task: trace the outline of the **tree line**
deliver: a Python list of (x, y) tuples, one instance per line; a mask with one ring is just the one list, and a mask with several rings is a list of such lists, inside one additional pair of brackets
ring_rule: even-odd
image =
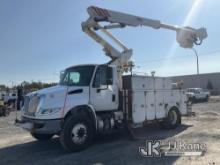
[(13, 86), (14, 87), (10, 87), (6, 85), (2, 84), (0, 86), (0, 90), (2, 91), (6, 91), (6, 92), (11, 90), (15, 90), (19, 88), (21, 88), (26, 91), (34, 91), (49, 87), (57, 85), (57, 83), (53, 83), (37, 82), (31, 82), (23, 81), (21, 84)]

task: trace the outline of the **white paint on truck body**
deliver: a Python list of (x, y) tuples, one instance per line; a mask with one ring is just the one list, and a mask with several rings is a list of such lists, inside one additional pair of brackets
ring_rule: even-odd
[[(94, 116), (98, 115), (100, 111), (111, 114), (118, 112), (124, 112), (124, 108), (120, 108), (119, 104), (121, 99), (119, 99), (120, 86), (117, 69), (116, 67), (111, 67), (112, 78), (111, 83), (107, 85), (99, 81), (107, 72), (99, 70), (107, 69), (105, 65), (94, 65), (94, 70), (89, 73), (92, 75), (87, 86), (59, 85), (34, 92), (28, 94), (25, 98), (25, 104), (22, 112), (22, 116), (29, 119), (33, 119), (34, 121), (41, 120), (62, 120), (67, 114), (69, 112), (79, 106), (84, 105), (90, 108), (93, 112)], [(130, 110), (126, 115), (131, 115), (133, 124), (138, 124), (149, 121), (166, 118), (170, 109), (175, 106), (180, 112), (182, 116), (187, 114), (186, 96), (184, 90), (173, 90), (171, 80), (168, 78), (158, 77), (142, 76), (132, 75), (130, 79), (130, 87), (126, 89), (131, 90), (131, 100), (128, 101), (131, 103)], [(76, 66), (80, 70), (87, 67), (87, 65)], [(124, 82), (129, 82), (123, 80), (122, 90), (125, 90), (124, 86)], [(87, 75), (87, 72), (83, 73)], [(95, 117), (97, 121), (95, 123), (99, 120)]]
[(187, 106), (186, 104), (187, 98), (184, 90), (173, 90), (172, 87), (172, 83), (171, 79), (167, 78), (159, 77), (143, 76), (139, 76), (135, 75), (131, 77), (132, 91), (132, 119), (135, 124), (141, 123), (145, 121), (166, 118), (169, 111), (171, 107), (177, 107), (182, 115), (186, 115), (187, 113)]

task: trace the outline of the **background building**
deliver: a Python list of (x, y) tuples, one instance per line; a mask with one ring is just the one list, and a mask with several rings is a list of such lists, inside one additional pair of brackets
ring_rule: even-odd
[(183, 81), (183, 88), (187, 88), (200, 87), (204, 89), (206, 89), (210, 90), (211, 94), (215, 95), (220, 94), (220, 72), (216, 73), (211, 73), (195, 75), (191, 75), (177, 76), (171, 77), (173, 81), (174, 82)]

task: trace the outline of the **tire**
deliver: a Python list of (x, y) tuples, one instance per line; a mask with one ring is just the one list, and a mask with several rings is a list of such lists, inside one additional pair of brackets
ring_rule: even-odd
[(167, 129), (174, 129), (178, 127), (181, 123), (181, 115), (178, 109), (176, 108), (171, 108), (168, 113), (167, 117), (166, 118), (163, 122), (160, 123), (161, 127)]
[(51, 139), (53, 136), (53, 134), (41, 134), (35, 133), (31, 133), (32, 137), (33, 137), (38, 140), (41, 141), (45, 141)]
[(191, 101), (192, 99), (192, 103), (196, 103), (197, 101), (196, 97), (192, 97)]
[(94, 135), (94, 128), (92, 122), (84, 115), (73, 115), (68, 118), (67, 118), (65, 122), (62, 130), (60, 134), (60, 142), (64, 149), (68, 151), (69, 152), (74, 152), (86, 149), (88, 147), (89, 147), (92, 142)]
[(10, 115), (10, 111), (9, 110), (5, 110), (5, 116), (9, 116)]
[(1, 106), (0, 109), (0, 116), (5, 116), (4, 110)]
[(205, 99), (205, 102), (208, 102), (209, 100), (209, 96), (207, 95)]
[(5, 117), (10, 115), (10, 110), (6, 109), (7, 108), (3, 108), (4, 113), (3, 114)]

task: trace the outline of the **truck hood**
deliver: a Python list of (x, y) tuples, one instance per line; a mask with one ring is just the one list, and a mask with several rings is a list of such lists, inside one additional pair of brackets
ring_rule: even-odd
[(27, 96), (33, 97), (34, 96), (44, 96), (52, 98), (62, 96), (63, 98), (66, 94), (68, 88), (68, 91), (68, 93), (70, 89), (70, 91), (75, 91), (76, 89), (76, 91), (80, 89), (85, 89), (85, 87), (79, 86), (73, 87), (72, 85), (69, 89), (68, 87), (69, 86), (64, 86), (59, 85), (55, 86), (52, 87), (46, 88), (27, 94)]
[[(35, 97), (39, 97), (40, 99), (38, 108), (43, 110), (50, 109), (58, 109), (62, 110), (64, 107), (68, 109), (78, 104), (81, 104), (82, 101), (84, 101), (83, 103), (89, 102), (88, 101), (88, 94), (89, 88), (87, 87), (78, 86), (74, 87), (72, 86), (70, 87), (58, 85), (56, 86), (55, 86), (47, 88), (30, 93), (27, 95), (30, 99), (31, 100)], [(41, 116), (40, 111), (37, 112), (40, 112), (35, 114), (35, 118), (47, 119), (60, 118), (60, 116), (62, 113), (60, 110), (59, 112), (47, 115), (42, 115)], [(69, 93), (67, 96), (67, 91)], [(70, 105), (70, 104), (74, 104), (74, 105)], [(34, 118), (34, 116), (31, 117)], [(66, 106), (63, 105), (65, 104)], [(81, 93), (82, 91), (82, 95)]]
[(67, 87), (66, 86), (62, 86), (58, 85), (57, 86), (53, 86), (53, 87), (46, 88), (33, 92), (32, 92), (26, 95), (29, 96), (31, 96), (29, 97), (36, 95), (46, 95), (58, 93), (62, 93), (66, 91)]
[(32, 92), (26, 95), (32, 100), (35, 97), (39, 97), (41, 101), (40, 109), (55, 108), (61, 108), (64, 104), (65, 99), (68, 86), (62, 86), (58, 85), (56, 86), (55, 86), (47, 88), (33, 92)]

